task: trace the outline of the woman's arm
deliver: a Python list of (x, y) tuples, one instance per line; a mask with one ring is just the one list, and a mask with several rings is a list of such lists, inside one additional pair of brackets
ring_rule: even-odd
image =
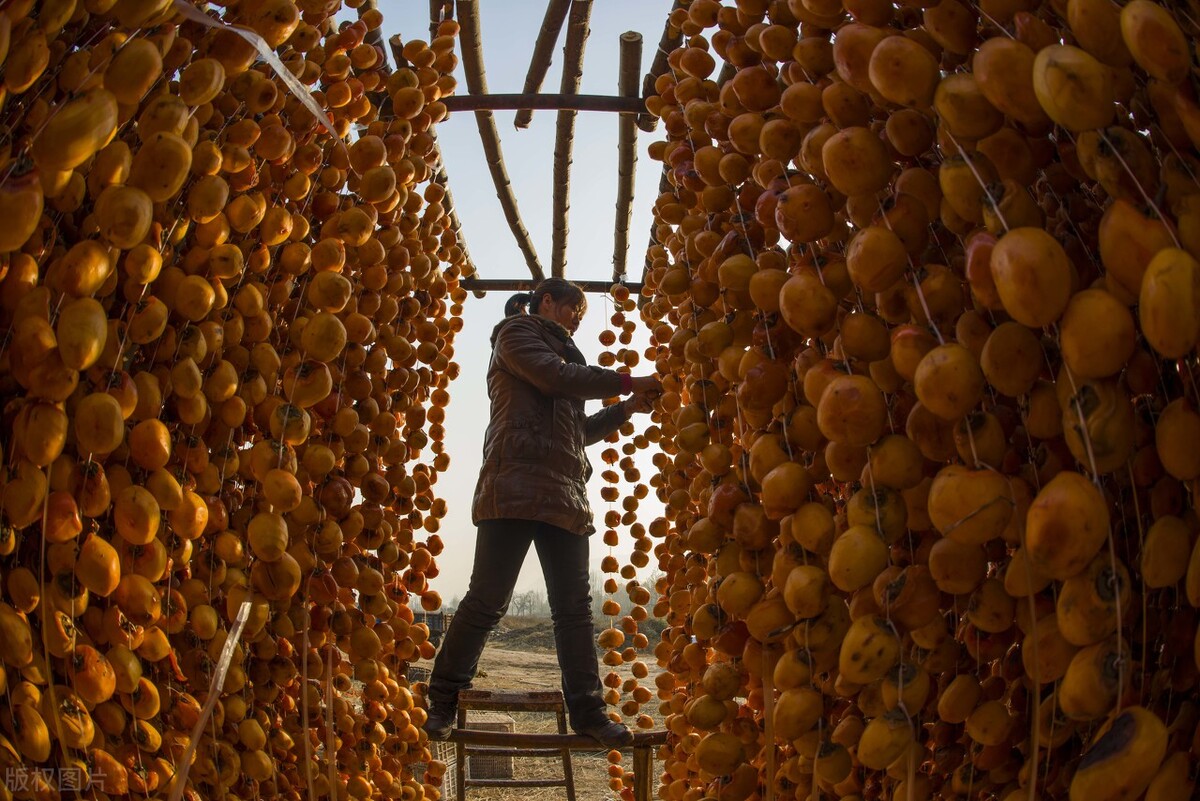
[(497, 335), (494, 352), (505, 369), (534, 386), (545, 395), (585, 399), (601, 399), (621, 395), (626, 383), (618, 372), (597, 367), (568, 363), (546, 343), (536, 322), (517, 320), (504, 326)]
[(629, 419), (628, 408), (624, 402), (611, 405), (587, 417), (584, 426), (584, 445), (590, 445), (600, 441), (617, 429)]
[(585, 444), (590, 445), (606, 437), (634, 415), (653, 411), (657, 394), (640, 393), (636, 393), (625, 400), (588, 417), (585, 422)]

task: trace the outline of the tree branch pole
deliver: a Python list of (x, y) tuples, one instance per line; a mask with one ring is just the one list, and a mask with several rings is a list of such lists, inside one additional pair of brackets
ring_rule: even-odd
[[(540, 30), (535, 42), (528, 72), (524, 83), (523, 94), (529, 95), (539, 91), (551, 64), (554, 48), (571, 4), (571, 0), (549, 0)], [(514, 121), (514, 126), (519, 129), (528, 128), (532, 119), (534, 106), (519, 109)]]
[[(471, 258), (449, 184), (440, 147), (437, 141), (435, 128), (431, 127), (428, 132), (433, 139), (435, 158), (432, 180), (442, 186), (444, 191), (443, 205), (451, 222), (451, 228), (455, 233), (458, 245), (463, 254), (465, 267), (463, 271), (464, 275), (476, 275), (476, 268)], [(410, 66), (402, 54), (402, 38), (397, 34), (390, 37), (388, 44), (398, 68)]]
[(732, 79), (738, 69), (728, 62), (723, 63), (722, 68), (717, 77), (716, 82), (718, 86), (722, 86), (727, 82)]
[[(529, 279), (488, 279), (470, 278), (460, 280), (459, 286), (480, 296), (490, 291), (505, 292), (521, 292), (530, 291), (535, 288), (537, 281)], [(606, 281), (572, 281), (586, 294), (608, 294), (614, 284)], [(631, 293), (640, 291), (641, 283), (626, 283)]]
[[(643, 99), (655, 94), (655, 84), (658, 77), (666, 73), (669, 67), (668, 57), (671, 52), (680, 46), (682, 42), (682, 31), (672, 25), (669, 14), (649, 71), (644, 77), (642, 87), (642, 95)], [(639, 115), (637, 122), (638, 127), (647, 132), (652, 132), (656, 129), (658, 118), (648, 112), (644, 112)], [(675, 0), (671, 11), (686, 7), (687, 3), (683, 0)]]
[(437, 36), (437, 32), (440, 22), (445, 19), (449, 19), (453, 17), (454, 4), (453, 0), (429, 0), (430, 18), (430, 43)]
[[(373, 46), (380, 51), (382, 66), (384, 72), (390, 72), (390, 65), (387, 58), (387, 50), (384, 44), (382, 36), (382, 29), (377, 27), (373, 29), (369, 29), (365, 35), (364, 42)], [(364, 0), (357, 10), (360, 20), (366, 12), (370, 10), (377, 10), (377, 4), (376, 0)]]
[[(512, 185), (502, 155), (499, 136), (494, 117), (490, 111), (475, 111), (476, 120), (486, 159), (500, 203), (508, 223), (533, 277), (540, 280), (545, 275), (528, 232), (521, 218)], [(487, 94), (486, 77), (483, 64), (479, 19), (478, 0), (458, 0), (459, 22), (461, 26), (462, 61), (468, 89), (471, 94)]]
[[(623, 114), (618, 121), (618, 179), (614, 236), (613, 277), (614, 283), (623, 280), (625, 276), (637, 159), (637, 134), (636, 117), (632, 114)], [(626, 32), (620, 38), (619, 94), (624, 97), (636, 97), (642, 57), (642, 36), (635, 32)]]
[[(552, 207), (553, 221), (553, 233), (551, 267), (552, 275), (562, 277), (565, 273), (569, 209), (569, 190), (576, 111), (563, 110), (558, 112), (554, 158)], [(591, 10), (593, 0), (573, 0), (570, 10), (564, 55), (564, 63), (560, 90), (562, 94), (577, 94), (579, 89)]]

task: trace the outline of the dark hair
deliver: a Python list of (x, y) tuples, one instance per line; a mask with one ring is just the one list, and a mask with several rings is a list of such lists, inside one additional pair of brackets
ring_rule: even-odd
[(585, 296), (583, 290), (577, 285), (559, 277), (548, 277), (539, 282), (532, 292), (524, 292), (515, 294), (509, 298), (505, 305), (505, 316), (511, 316), (526, 313), (530, 304), (540, 300), (544, 295), (549, 294), (554, 302), (558, 303), (567, 302), (572, 302), (578, 305), (585, 302)]
[(505, 317), (523, 314), (527, 312), (527, 307), (532, 299), (532, 294), (528, 292), (523, 292), (512, 295), (505, 304)]

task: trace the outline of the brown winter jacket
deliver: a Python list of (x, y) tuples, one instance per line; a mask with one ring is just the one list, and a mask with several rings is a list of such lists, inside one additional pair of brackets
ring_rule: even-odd
[(584, 412), (584, 400), (618, 396), (622, 382), (618, 372), (588, 365), (563, 326), (537, 315), (518, 315), (503, 319), (492, 333), (493, 352), (486, 379), (492, 414), (483, 445), (483, 462), (474, 498), (473, 513), (474, 522), (497, 519), (518, 519), (540, 521), (583, 535), (595, 532), (585, 485), (592, 471), (583, 448), (602, 439), (628, 419), (621, 403), (589, 416)]

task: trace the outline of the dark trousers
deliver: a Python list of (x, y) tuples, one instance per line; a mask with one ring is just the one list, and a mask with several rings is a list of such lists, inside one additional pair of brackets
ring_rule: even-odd
[(588, 538), (541, 522), (518, 520), (492, 520), (479, 523), (473, 569), (468, 591), (455, 612), (436, 658), (429, 685), (430, 700), (437, 705), (456, 706), (457, 691), (468, 688), (477, 671), (479, 660), (487, 639), (506, 612), (530, 544), (534, 545), (544, 574), (551, 613), (564, 696), (572, 726), (578, 728), (604, 720), (605, 711), (594, 641), (588, 563)]

